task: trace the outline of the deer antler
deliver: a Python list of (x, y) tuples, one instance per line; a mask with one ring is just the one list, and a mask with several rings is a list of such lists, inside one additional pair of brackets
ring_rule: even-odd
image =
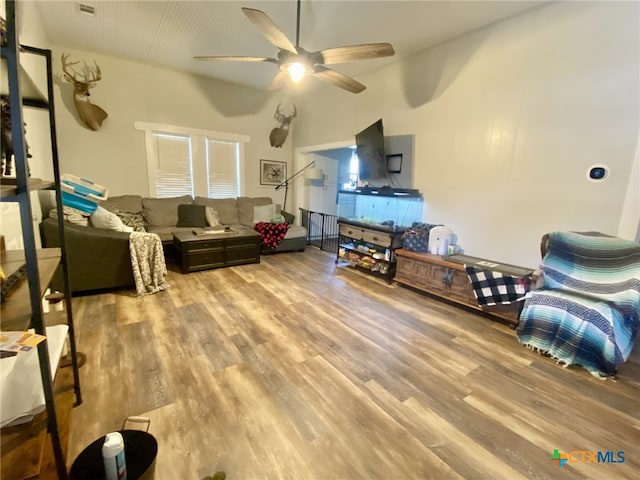
[(63, 71), (67, 80), (74, 83), (78, 81), (76, 77), (79, 73), (72, 67), (80, 62), (77, 61), (75, 62), (68, 62), (67, 60), (71, 54), (65, 54), (63, 53), (61, 57)]
[(279, 102), (275, 113), (274, 114), (274, 119), (275, 119), (280, 123), (290, 123), (292, 119), (294, 119), (297, 115), (297, 109), (295, 105), (293, 107), (293, 111), (292, 115), (288, 116), (285, 115), (281, 109), (281, 103)]
[(84, 80), (79, 80), (78, 76), (82, 75), (72, 66), (79, 63), (79, 61), (69, 62), (67, 60), (71, 54), (65, 54), (63, 53), (61, 58), (62, 62), (62, 68), (66, 78), (71, 82), (75, 84), (80, 83), (84, 83), (91, 87), (101, 79), (101, 72), (100, 68), (94, 60), (95, 67), (89, 67), (84, 61), (84, 71), (82, 74)]
[(274, 114), (274, 120), (275, 118), (278, 122), (282, 122), (283, 118), (284, 120), (284, 115), (281, 110), (281, 103), (279, 102), (277, 106), (276, 110)]
[[(100, 68), (94, 60), (95, 68), (88, 66), (85, 62), (85, 68), (84, 75), (85, 83), (92, 84), (97, 83), (101, 78), (101, 72)], [(91, 77), (93, 78), (89, 78), (89, 74)]]

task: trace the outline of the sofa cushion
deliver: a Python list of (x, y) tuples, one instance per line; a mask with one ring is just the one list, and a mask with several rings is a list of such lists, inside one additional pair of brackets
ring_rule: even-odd
[(205, 227), (208, 225), (205, 211), (207, 207), (203, 205), (186, 204), (178, 205), (178, 218), (177, 227)]
[(239, 223), (237, 202), (235, 198), (228, 198), (218, 199), (202, 197), (196, 197), (194, 204), (209, 206), (218, 212), (218, 216), (220, 224), (231, 225)]
[(301, 238), (306, 238), (307, 236), (307, 232), (306, 228), (298, 225), (290, 225), (290, 226), (285, 237), (285, 239)]
[(272, 199), (268, 197), (237, 197), (238, 215), (238, 221), (240, 224), (251, 225), (256, 221), (254, 218), (254, 207), (268, 205), (273, 203)]
[(189, 232), (193, 231), (193, 227), (181, 227), (174, 226), (170, 227), (160, 227), (149, 229), (149, 233), (153, 233), (158, 235), (164, 244), (171, 244), (173, 241), (173, 233), (180, 231), (189, 231)]
[(178, 222), (178, 206), (182, 204), (193, 204), (193, 199), (188, 195), (169, 198), (149, 198), (147, 197), (142, 199), (143, 215), (150, 229), (151, 228), (176, 227)]
[(269, 205), (254, 206), (253, 218), (251, 223), (255, 223), (262, 222), (270, 223), (272, 218), (276, 213), (275, 204), (267, 204)]
[(142, 213), (142, 197), (139, 195), (124, 195), (120, 196), (110, 197), (106, 200), (101, 202), (100, 206), (114, 213), (118, 210), (119, 211), (131, 213)]

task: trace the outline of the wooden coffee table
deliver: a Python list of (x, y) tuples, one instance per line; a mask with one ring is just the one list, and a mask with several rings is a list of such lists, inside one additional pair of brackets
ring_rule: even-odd
[(246, 227), (234, 227), (233, 232), (225, 232), (203, 235), (197, 235), (190, 231), (179, 231), (173, 233), (173, 241), (177, 257), (182, 273), (186, 273), (201, 270), (253, 263), (260, 263), (260, 234)]

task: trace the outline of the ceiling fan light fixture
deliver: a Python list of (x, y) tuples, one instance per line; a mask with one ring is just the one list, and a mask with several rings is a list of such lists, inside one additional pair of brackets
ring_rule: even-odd
[(374, 43), (342, 46), (310, 52), (299, 46), (300, 16), (300, 6), (301, 0), (297, 1), (296, 41), (294, 45), (269, 16), (262, 11), (243, 6), (242, 11), (268, 41), (278, 49), (277, 58), (237, 56), (198, 56), (193, 58), (200, 60), (234, 61), (251, 62), (268, 62), (277, 65), (280, 71), (272, 81), (269, 90), (279, 90), (290, 79), (293, 84), (299, 83), (305, 76), (311, 76), (353, 93), (359, 93), (365, 90), (366, 86), (344, 74), (325, 66), (353, 61), (380, 58), (394, 55), (394, 50), (390, 43)]
[(288, 64), (283, 65), (283, 69), (287, 71), (294, 83), (297, 83), (303, 78), (312, 72), (310, 68), (306, 65), (302, 63), (298, 62), (286, 63)]

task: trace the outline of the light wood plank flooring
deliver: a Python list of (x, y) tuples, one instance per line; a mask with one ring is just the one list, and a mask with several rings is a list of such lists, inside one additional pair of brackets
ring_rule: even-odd
[[(151, 432), (159, 442), (155, 479), (198, 479), (224, 469), (229, 479), (383, 479), (438, 478), (501, 479), (534, 478), (633, 478), (640, 470), (640, 356), (636, 350), (615, 381), (601, 381), (580, 368), (562, 368), (553, 361), (519, 345), (511, 328), (485, 317), (399, 286), (391, 286), (348, 268), (335, 268), (333, 256), (311, 247), (304, 253), (288, 253), (262, 257), (262, 263), (183, 275), (171, 268), (168, 291), (142, 298), (131, 297), (129, 291), (80, 297), (74, 300), (78, 347), (88, 358), (81, 370), (84, 403), (72, 411), (69, 463), (93, 440), (120, 427), (125, 416), (141, 415), (151, 418)], [(555, 448), (562, 453), (581, 451), (624, 452), (624, 463), (568, 463), (561, 469), (549, 459)]]

